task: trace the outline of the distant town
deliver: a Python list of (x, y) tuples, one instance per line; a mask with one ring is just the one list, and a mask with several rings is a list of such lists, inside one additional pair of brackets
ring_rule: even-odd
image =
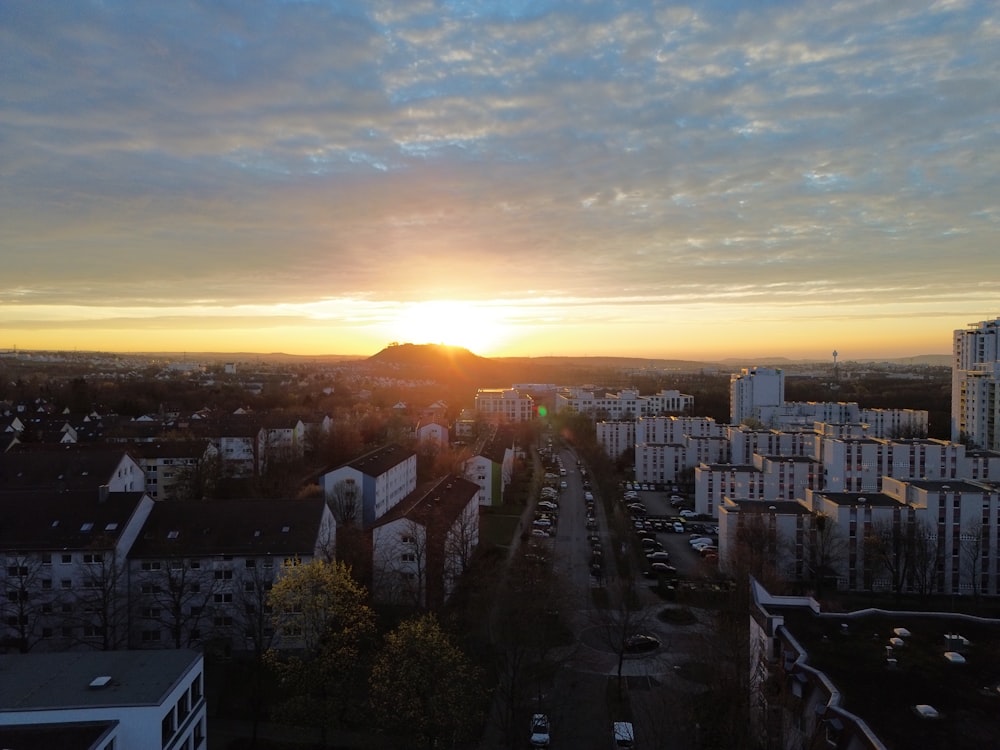
[(983, 748), (1000, 739), (1000, 414), (1000, 318), (954, 331), (952, 354), (889, 362), (708, 362), (589, 357), (489, 359), (444, 345), (392, 344), (371, 357), (6, 351), (0, 354), (0, 569), (0, 746), (14, 748), (572, 747), (589, 748)]

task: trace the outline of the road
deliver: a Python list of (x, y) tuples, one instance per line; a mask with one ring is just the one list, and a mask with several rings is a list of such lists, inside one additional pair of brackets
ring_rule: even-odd
[[(551, 546), (555, 571), (565, 583), (565, 618), (576, 637), (576, 643), (562, 655), (562, 666), (551, 685), (543, 690), (539, 707), (551, 716), (553, 747), (604, 750), (611, 746), (611, 722), (629, 717), (609, 715), (608, 690), (616, 690), (619, 665), (613, 634), (622, 630), (618, 614), (596, 609), (592, 589), (607, 585), (612, 600), (620, 590), (606, 511), (619, 499), (595, 497), (594, 512), (604, 553), (604, 578), (596, 579), (590, 573), (591, 551), (584, 494), (584, 482), (572, 451), (564, 448), (559, 454), (567, 473), (560, 500), (559, 521)], [(674, 626), (654, 617), (666, 605), (649, 590), (649, 581), (641, 578), (637, 583), (647, 607), (631, 616), (628, 629), (652, 634), (660, 640), (662, 646), (649, 654), (627, 655), (622, 664), (623, 686), (628, 692), (638, 747), (690, 748), (690, 735), (679, 714), (680, 696), (700, 689), (677, 676), (677, 668), (711, 628), (707, 618), (694, 625)], [(703, 570), (704, 562), (687, 546), (687, 535), (657, 534), (674, 558), (693, 574)], [(665, 513), (669, 505), (668, 497), (652, 497), (660, 493), (643, 493), (647, 505)]]

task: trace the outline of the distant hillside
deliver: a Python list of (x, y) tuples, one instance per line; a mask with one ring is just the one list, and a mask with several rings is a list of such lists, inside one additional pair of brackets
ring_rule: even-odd
[(488, 382), (498, 377), (502, 368), (492, 360), (476, 355), (464, 348), (437, 344), (407, 344), (389, 345), (365, 361), (366, 366), (374, 371), (415, 379), (430, 379), (446, 382), (462, 381), (477, 382)]

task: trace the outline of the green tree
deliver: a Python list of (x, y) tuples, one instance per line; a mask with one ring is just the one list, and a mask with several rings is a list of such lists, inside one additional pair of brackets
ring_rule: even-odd
[(429, 748), (454, 744), (473, 735), (481, 726), (485, 702), (478, 671), (442, 630), (435, 616), (430, 614), (402, 623), (386, 636), (385, 646), (376, 658), (370, 681), (371, 705), (379, 725), (395, 736)]
[(346, 727), (363, 715), (365, 696), (359, 685), (365, 685), (374, 644), (375, 624), (374, 613), (367, 604), (367, 591), (353, 579), (349, 568), (345, 564), (317, 559), (305, 564), (289, 561), (282, 569), (268, 596), (268, 603), (272, 610), (276, 642), (281, 648), (268, 650), (267, 660), (277, 674), (283, 698), (278, 709), (286, 721), (317, 727), (325, 748), (329, 729)]

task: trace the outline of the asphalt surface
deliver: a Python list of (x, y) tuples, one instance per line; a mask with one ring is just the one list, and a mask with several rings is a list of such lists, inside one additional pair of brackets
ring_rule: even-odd
[[(535, 701), (526, 714), (524, 743), (527, 747), (530, 712), (541, 711), (550, 715), (553, 748), (608, 750), (612, 745), (611, 725), (614, 720), (633, 720), (637, 747), (690, 749), (692, 732), (680, 710), (681, 697), (700, 691), (699, 686), (680, 677), (678, 669), (710, 634), (710, 620), (703, 612), (695, 625), (671, 625), (655, 617), (667, 604), (649, 588), (653, 581), (638, 576), (633, 582), (645, 606), (639, 611), (621, 615), (621, 610), (595, 608), (593, 588), (604, 587), (609, 600), (620, 598), (624, 583), (616, 567), (607, 512), (624, 512), (617, 497), (606, 503), (597, 495), (593, 508), (604, 553), (603, 576), (591, 575), (591, 548), (588, 536), (595, 531), (587, 530), (583, 479), (572, 450), (560, 451), (567, 487), (561, 491), (557, 530), (552, 539), (532, 538), (532, 544), (549, 547), (555, 571), (565, 583), (562, 605), (564, 618), (577, 640), (558, 654), (559, 668), (550, 684), (540, 686)], [(700, 576), (712, 572), (688, 544), (688, 534), (656, 533), (681, 574)], [(649, 634), (661, 641), (658, 647), (646, 653), (626, 655), (620, 665), (615, 642), (624, 632)], [(640, 492), (641, 498), (653, 515), (676, 514), (669, 504), (669, 493)], [(621, 689), (627, 696), (632, 715), (609, 715), (609, 692)], [(502, 747), (495, 738), (485, 738), (482, 748)], [(638, 539), (628, 538), (624, 543), (638, 545)]]

